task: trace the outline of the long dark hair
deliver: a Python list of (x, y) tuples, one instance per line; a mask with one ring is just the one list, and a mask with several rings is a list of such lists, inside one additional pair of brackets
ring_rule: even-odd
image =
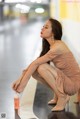
[[(50, 18), (49, 20), (51, 23), (52, 28), (52, 32), (54, 35), (54, 39), (57, 40), (61, 40), (62, 34), (62, 26), (60, 22), (55, 19)], [(47, 40), (43, 39), (42, 42), (42, 50), (40, 54), (40, 57), (44, 55), (49, 51), (50, 47), (50, 45)]]

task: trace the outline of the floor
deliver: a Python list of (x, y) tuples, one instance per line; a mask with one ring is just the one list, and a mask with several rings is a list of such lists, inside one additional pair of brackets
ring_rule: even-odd
[(23, 69), (24, 69), (36, 58), (37, 58), (41, 50), (41, 44), (40, 31), (42, 27), (44, 22), (43, 22), (40, 20), (38, 20), (38, 21), (30, 23), (25, 24), (24, 26), (16, 23), (15, 27), (13, 27), (13, 23), (7, 23), (7, 26), (11, 25), (9, 26), (7, 30), (4, 30), (4, 31), (0, 33), (0, 83), (0, 108), (0, 119), (80, 119), (80, 106), (79, 104), (75, 104), (74, 102), (76, 99), (76, 95), (72, 96), (68, 105), (66, 105), (65, 111), (59, 112), (51, 112), (52, 106), (50, 106), (47, 104), (49, 100), (53, 98), (53, 94), (51, 90), (47, 87), (44, 85), (39, 83), (31, 77), (23, 93), (19, 95), (20, 99), (20, 108), (19, 110), (15, 110), (14, 107), (14, 99), (15, 93), (12, 89), (11, 87), (13, 82), (17, 79), (18, 79), (21, 74)]

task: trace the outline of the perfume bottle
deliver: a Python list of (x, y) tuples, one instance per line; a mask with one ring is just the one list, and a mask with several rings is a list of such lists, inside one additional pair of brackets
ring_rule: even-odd
[(17, 93), (15, 93), (14, 98), (14, 109), (19, 109), (19, 102), (20, 104), (19, 94)]

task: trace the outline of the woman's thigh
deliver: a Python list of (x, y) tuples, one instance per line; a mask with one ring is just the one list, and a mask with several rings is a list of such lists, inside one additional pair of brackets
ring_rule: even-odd
[(49, 88), (49, 86), (45, 80), (41, 77), (37, 70), (33, 73), (32, 77), (38, 81), (39, 82), (48, 86)]
[(51, 65), (47, 63), (43, 64), (42, 64), (38, 67), (37, 71), (40, 75), (41, 71), (43, 74), (43, 72), (52, 74), (55, 79), (57, 76), (57, 71), (56, 67)]

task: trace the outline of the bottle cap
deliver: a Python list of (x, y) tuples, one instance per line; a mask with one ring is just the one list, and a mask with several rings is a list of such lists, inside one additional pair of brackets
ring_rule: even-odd
[(14, 97), (15, 98), (19, 98), (19, 95), (16, 91)]

